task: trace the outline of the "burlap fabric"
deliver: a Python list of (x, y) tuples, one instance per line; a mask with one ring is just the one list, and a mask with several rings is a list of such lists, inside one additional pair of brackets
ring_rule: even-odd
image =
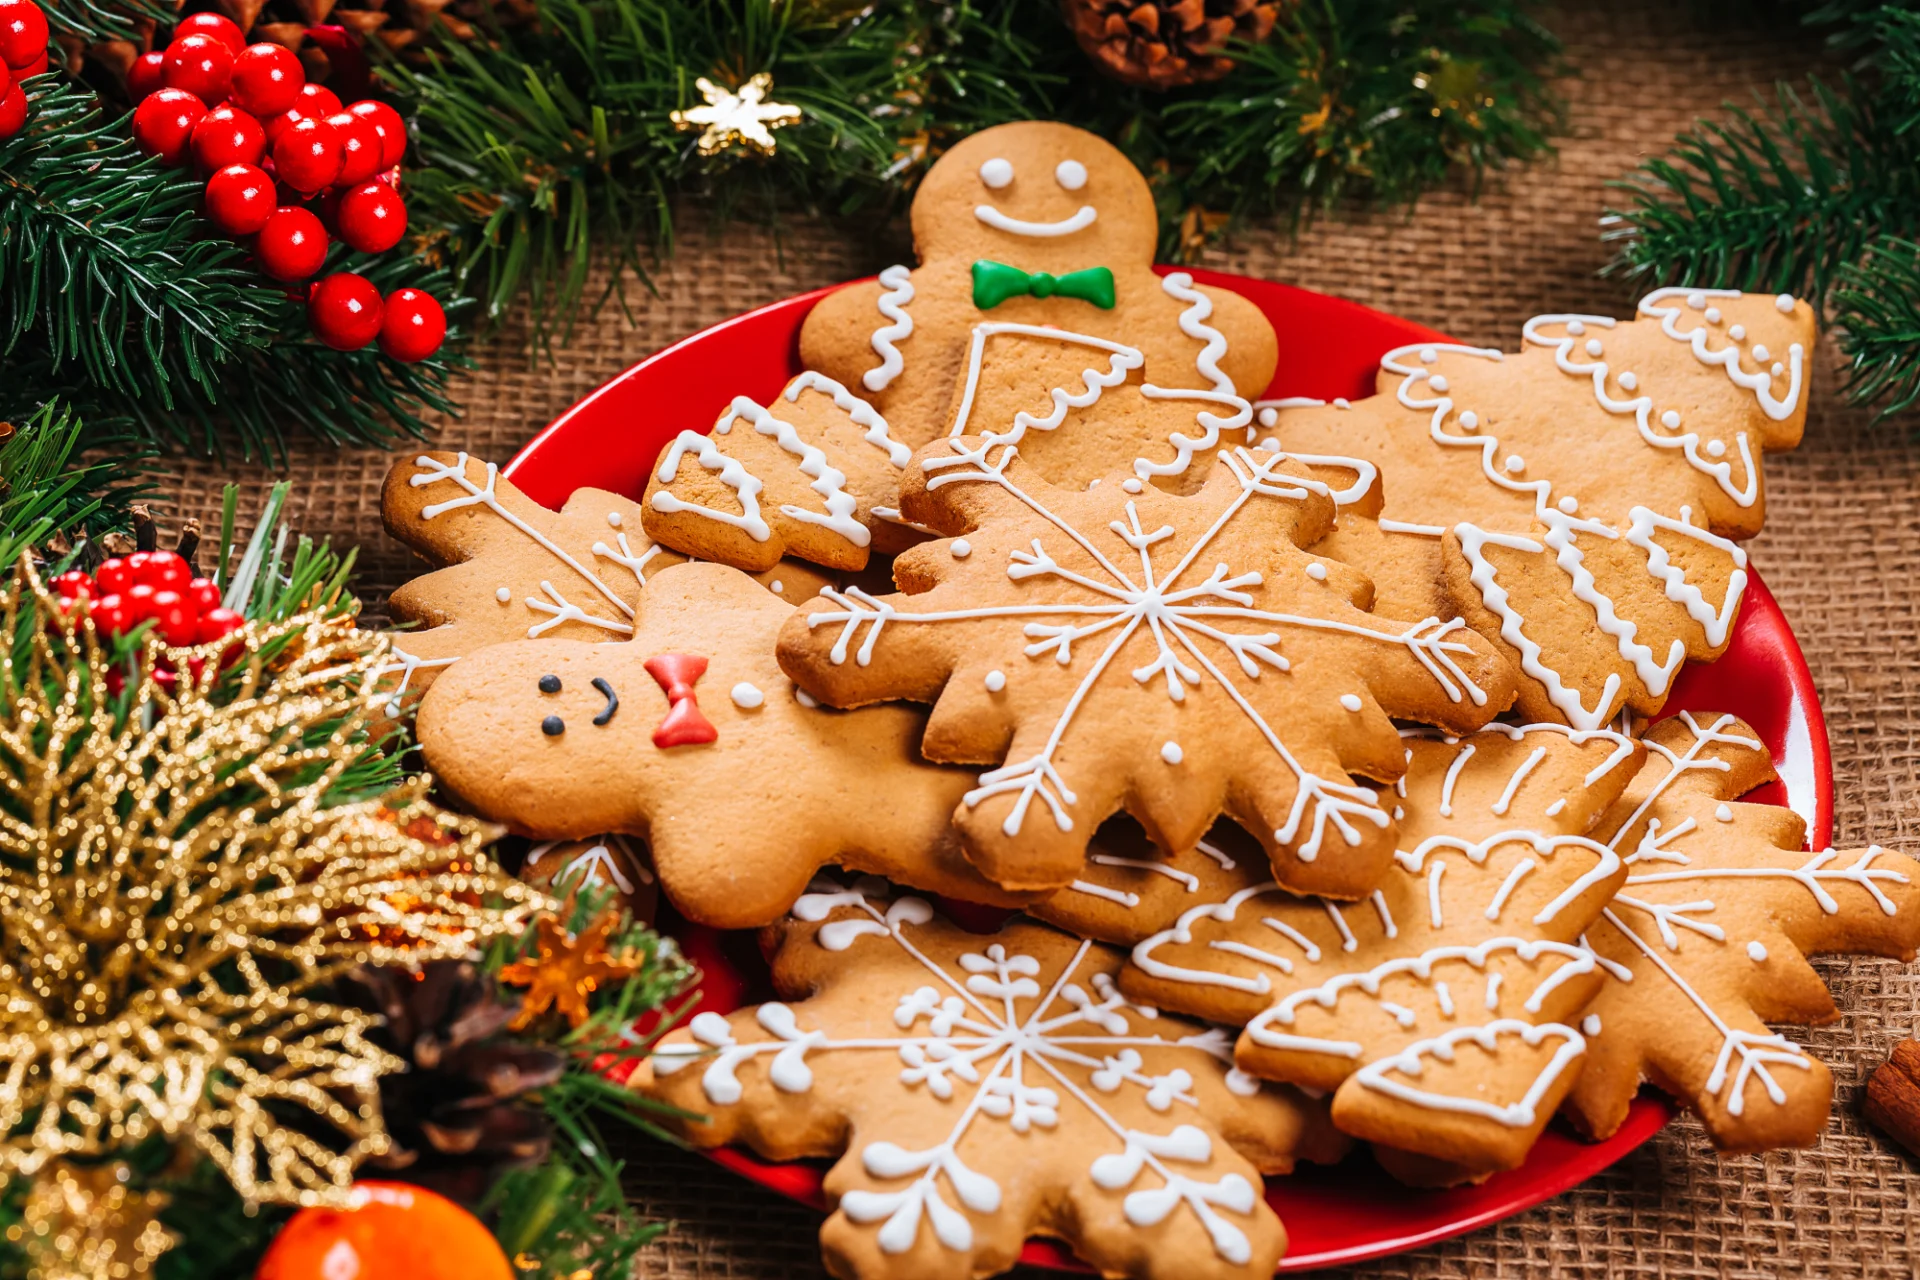
[[(1564, 14), (1552, 19), (1581, 75), (1564, 86), (1574, 112), (1557, 161), (1512, 174), (1475, 202), (1460, 193), (1429, 197), (1412, 215), (1344, 213), (1291, 238), (1284, 228), (1257, 228), (1209, 255), (1205, 265), (1335, 293), (1427, 323), (1469, 342), (1513, 347), (1529, 314), (1573, 309), (1630, 314), (1632, 286), (1595, 275), (1609, 255), (1596, 236), (1605, 186), (1700, 115), (1806, 72), (1818, 48), (1787, 17), (1753, 17), (1748, 4), (1656, 0)], [(1915, 1275), (1920, 1170), (1857, 1117), (1863, 1079), (1916, 1024), (1920, 981), (1903, 965), (1823, 961), (1844, 1018), (1803, 1037), (1833, 1068), (1839, 1084), (1832, 1125), (1815, 1150), (1717, 1159), (1694, 1124), (1683, 1119), (1617, 1166), (1549, 1204), (1459, 1240), (1362, 1268), (1358, 1275)], [(1834, 403), (1837, 355), (1825, 348), (1805, 444), (1797, 454), (1769, 460), (1770, 524), (1752, 553), (1799, 635), (1824, 700), (1838, 785), (1838, 842), (1876, 841), (1920, 853), (1920, 440), (1912, 420), (1876, 428)], [(907, 253), (902, 230), (795, 220), (776, 233), (738, 226), (711, 237), (689, 212), (677, 257), (655, 273), (658, 297), (634, 288), (635, 326), (611, 311), (584, 327), (552, 366), (528, 367), (524, 329), (510, 324), (481, 348), (485, 371), (458, 390), (467, 415), (441, 428), (436, 443), (502, 461), (561, 410), (630, 363), (721, 318), (802, 290), (872, 272)], [(644, 1258), (641, 1274), (679, 1277), (816, 1277), (815, 1216), (748, 1185), (699, 1158), (633, 1138), (622, 1143), (635, 1202), (676, 1225)], [(292, 459), (294, 525), (361, 550), (361, 586), (374, 606), (415, 568), (380, 528), (378, 501), (386, 454), (302, 447)], [(183, 512), (214, 512), (221, 479), (268, 480), (260, 469), (193, 464), (177, 467)]]

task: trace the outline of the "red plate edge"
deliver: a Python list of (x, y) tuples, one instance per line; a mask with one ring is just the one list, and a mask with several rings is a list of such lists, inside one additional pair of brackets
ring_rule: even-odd
[[(834, 286), (793, 297), (721, 322), (643, 360), (575, 404), (526, 445), (502, 471), (535, 500), (556, 508), (582, 483), (638, 496), (660, 447), (679, 429), (705, 432), (735, 393), (769, 401), (800, 368), (797, 337), (807, 312)], [(1475, 1186), (1416, 1193), (1389, 1181), (1363, 1157), (1301, 1176), (1268, 1179), (1268, 1198), (1287, 1224), (1291, 1240), (1281, 1271), (1305, 1270), (1363, 1261), (1461, 1235), (1546, 1201), (1614, 1163), (1656, 1133), (1678, 1111), (1675, 1102), (1649, 1087), (1635, 1100), (1621, 1129), (1601, 1143), (1584, 1142), (1559, 1122), (1545, 1131), (1526, 1164)], [(1717, 664), (1683, 668), (1666, 711), (1736, 708), (1768, 744), (1780, 778), (1748, 798), (1791, 807), (1808, 822), (1811, 848), (1830, 844), (1834, 801), (1830, 749), (1812, 674), (1777, 602), (1754, 571), (1728, 651)], [(1195, 281), (1235, 291), (1258, 304), (1276, 328), (1282, 360), (1267, 394), (1358, 398), (1372, 394), (1379, 355), (1392, 347), (1423, 340), (1448, 341), (1436, 331), (1350, 301), (1274, 282), (1195, 269)], [(739, 1006), (748, 983), (738, 946), (744, 938), (686, 925), (676, 932), (707, 975), (700, 1006), (723, 1011)], [(707, 1152), (715, 1162), (794, 1200), (825, 1210), (820, 1162), (770, 1163), (736, 1148)], [(1022, 1263), (1084, 1271), (1068, 1250), (1049, 1240), (1032, 1240), (1021, 1254)]]

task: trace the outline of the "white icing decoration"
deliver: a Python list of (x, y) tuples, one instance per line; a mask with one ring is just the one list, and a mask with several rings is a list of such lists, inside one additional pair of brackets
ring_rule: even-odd
[(956, 538), (950, 544), (949, 548), (951, 556), (956, 559), (964, 559), (972, 552), (972, 546), (966, 538)]
[[(1536, 1024), (1516, 1019), (1496, 1019), (1479, 1026), (1457, 1028), (1410, 1045), (1402, 1051), (1369, 1063), (1355, 1072), (1354, 1079), (1364, 1087), (1431, 1110), (1478, 1116), (1506, 1127), (1525, 1127), (1536, 1123), (1539, 1103), (1562, 1073), (1585, 1052), (1585, 1039), (1571, 1028), (1557, 1023)], [(1419, 1078), (1424, 1068), (1424, 1057), (1451, 1063), (1457, 1045), (1470, 1041), (1490, 1053), (1497, 1053), (1497, 1042), (1501, 1035), (1516, 1036), (1531, 1048), (1550, 1038), (1560, 1041), (1547, 1065), (1536, 1075), (1520, 1100), (1503, 1106), (1477, 1099), (1422, 1090), (1403, 1082), (1403, 1078)]]
[(569, 621), (578, 621), (619, 635), (632, 635), (632, 624), (590, 614), (561, 595), (551, 582), (543, 579), (539, 584), (542, 591), (549, 598), (544, 600), (529, 596), (523, 601), (530, 610), (550, 615), (547, 620), (530, 626), (526, 632), (528, 639), (537, 638), (546, 632)]
[(644, 587), (646, 583), (645, 567), (652, 559), (661, 554), (661, 547), (651, 544), (637, 556), (633, 554), (625, 531), (614, 535), (618, 550), (602, 541), (595, 541), (591, 548), (594, 554), (621, 564), (634, 574), (638, 585)]
[(1525, 471), (1525, 460), (1518, 455), (1509, 455), (1506, 459), (1504, 465), (1507, 472), (1516, 474)]
[(1010, 161), (1001, 157), (994, 157), (983, 162), (978, 172), (981, 181), (990, 188), (996, 190), (1005, 189), (1014, 179), (1014, 168)]
[[(1704, 364), (1719, 366), (1735, 384), (1753, 393), (1763, 412), (1773, 421), (1783, 421), (1794, 413), (1802, 388), (1803, 349), (1799, 343), (1790, 345), (1787, 362), (1791, 375), (1786, 395), (1777, 398), (1772, 394), (1771, 377), (1765, 374), (1748, 374), (1741, 368), (1739, 347), (1730, 345), (1715, 351), (1708, 348), (1709, 331), (1702, 327), (1684, 333), (1676, 326), (1682, 314), (1679, 308), (1660, 305), (1681, 290), (1666, 288), (1653, 291), (1640, 300), (1640, 313), (1660, 319), (1663, 334), (1676, 340), (1686, 342), (1697, 360)], [(1741, 296), (1738, 290), (1709, 290), (1712, 297), (1737, 298)], [(1763, 362), (1768, 359), (1763, 347), (1755, 346), (1754, 359)], [(1790, 301), (1782, 312), (1793, 310)]]
[(1097, 211), (1093, 205), (1084, 205), (1070, 217), (1052, 222), (1036, 222), (1013, 218), (988, 205), (975, 205), (974, 215), (981, 222), (994, 229), (1011, 234), (1031, 238), (1054, 238), (1077, 233), (1092, 225), (1097, 219)]
[[(771, 437), (781, 449), (799, 459), (799, 471), (812, 478), (809, 487), (820, 495), (827, 510), (823, 514), (786, 503), (779, 508), (787, 517), (827, 528), (855, 546), (866, 547), (872, 538), (868, 529), (853, 516), (859, 502), (846, 488), (846, 475), (829, 464), (824, 451), (802, 439), (796, 428), (745, 396), (736, 396), (714, 427), (714, 436), (728, 435), (736, 420), (743, 420), (760, 434)], [(764, 486), (736, 461), (721, 454), (711, 438), (684, 430), (668, 448), (657, 474), (661, 483), (673, 482), (682, 455), (691, 448), (702, 466), (718, 471), (721, 483), (735, 490), (744, 512), (738, 516), (687, 502), (666, 490), (657, 490), (650, 500), (654, 509), (664, 512), (687, 512), (737, 527), (763, 543), (772, 532), (759, 513), (758, 496)], [(894, 443), (886, 439), (885, 422), (874, 415), (878, 427), (867, 432), (871, 442), (877, 433), (883, 450)], [(852, 400), (840, 385), (820, 377), (819, 382)], [(803, 389), (798, 381), (792, 390)]]
[(1556, 505), (1560, 511), (1568, 515), (1576, 514), (1579, 508), (1578, 502), (1575, 497), (1568, 495), (1559, 499)]
[(1791, 313), (1794, 309), (1794, 300), (1791, 295), (1784, 293), (1776, 295), (1775, 302), (1776, 309), (1783, 313)]
[(1309, 563), (1305, 571), (1308, 577), (1316, 581), (1325, 581), (1328, 575), (1328, 571), (1325, 565), (1319, 562)]
[(721, 483), (734, 491), (744, 511), (738, 515), (717, 511), (686, 502), (666, 490), (656, 491), (651, 500), (654, 509), (666, 513), (689, 512), (740, 528), (756, 541), (765, 542), (771, 537), (771, 529), (760, 516), (758, 498), (763, 486), (761, 481), (750, 474), (740, 462), (722, 453), (711, 437), (697, 432), (682, 430), (662, 458), (657, 474), (662, 483), (670, 483), (676, 478), (681, 457), (690, 451), (701, 466), (718, 473)]
[(1581, 1023), (1581, 1029), (1584, 1035), (1590, 1038), (1600, 1035), (1602, 1024), (1600, 1017), (1596, 1014), (1588, 1014)]
[(1122, 482), (1123, 491), (1133, 494), (1138, 494), (1144, 491), (1144, 484), (1136, 477), (1129, 477)]
[(1069, 887), (1075, 891), (1112, 901), (1128, 909), (1136, 907), (1140, 900), (1137, 894), (1115, 890), (1105, 886), (1082, 880), (1075, 880)]
[(1070, 192), (1082, 189), (1088, 180), (1088, 172), (1083, 163), (1073, 159), (1068, 159), (1060, 162), (1055, 169), (1055, 178), (1060, 187)]
[(792, 685), (793, 695), (796, 701), (802, 706), (809, 709), (819, 708), (819, 701), (797, 685)]
[(496, 589), (495, 596), (496, 600), (503, 605), (509, 603), (512, 598), (512, 592), (510, 588), (504, 585)]
[(984, 679), (984, 685), (989, 692), (996, 693), (1004, 691), (1007, 681), (1005, 674), (1001, 671), (996, 669), (988, 672)]
[(764, 696), (759, 688), (749, 682), (744, 681), (734, 684), (730, 692), (731, 699), (740, 709), (750, 710), (760, 707), (764, 701)]
[(1172, 272), (1161, 279), (1163, 291), (1180, 302), (1188, 304), (1178, 320), (1181, 330), (1187, 337), (1203, 343), (1203, 349), (1195, 358), (1196, 369), (1212, 386), (1215, 391), (1230, 395), (1234, 392), (1233, 382), (1219, 369), (1218, 360), (1226, 355), (1228, 345), (1225, 336), (1216, 328), (1206, 323), (1212, 314), (1213, 304), (1206, 294), (1195, 287), (1190, 272)]
[(1177, 765), (1181, 763), (1184, 757), (1183, 750), (1177, 742), (1169, 740), (1162, 745), (1160, 752), (1162, 758), (1168, 765)]
[(771, 582), (771, 589), (774, 594), (784, 594), (785, 589), (783, 581), (776, 579)]
[(788, 403), (796, 403), (803, 392), (814, 391), (828, 396), (839, 410), (864, 431), (863, 439), (885, 454), (896, 469), (904, 469), (911, 460), (913, 450), (890, 436), (890, 429), (885, 419), (870, 405), (856, 397), (842, 384), (820, 373), (806, 370), (791, 381), (783, 394)]
[(1098, 865), (1132, 868), (1157, 874), (1182, 884), (1188, 893), (1198, 892), (1201, 882), (1190, 873), (1180, 870), (1165, 863), (1149, 859), (1139, 859), (1107, 854), (1096, 853), (1089, 856), (1089, 860)]
[(617, 529), (622, 525), (622, 514), (616, 511), (608, 513), (606, 519), (609, 526)]
[(1362, 699), (1357, 695), (1349, 693), (1340, 696), (1339, 701), (1342, 707), (1347, 711), (1357, 713), (1362, 709)]
[(1718, 821), (1728, 824), (1734, 820), (1734, 814), (1730, 806), (1724, 802), (1716, 805), (1715, 816)]
[(397, 671), (400, 675), (400, 681), (394, 689), (381, 691), (372, 695), (373, 702), (384, 703), (385, 713), (390, 717), (398, 716), (402, 708), (402, 700), (415, 672), (421, 669), (445, 667), (459, 660), (458, 656), (426, 659), (403, 649), (397, 644), (390, 644), (388, 650), (389, 659), (381, 662), (368, 673), (368, 684), (375, 684)]
[(881, 271), (878, 278), (884, 289), (877, 301), (877, 309), (888, 323), (874, 330), (869, 343), (881, 361), (880, 365), (865, 372), (861, 381), (868, 391), (877, 392), (885, 389), (904, 370), (904, 360), (896, 344), (913, 334), (914, 321), (904, 308), (914, 300), (915, 291), (910, 278), (910, 269), (903, 265), (893, 265)]

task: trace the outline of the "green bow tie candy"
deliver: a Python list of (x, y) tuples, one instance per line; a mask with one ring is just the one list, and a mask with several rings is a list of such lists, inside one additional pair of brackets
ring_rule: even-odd
[(973, 303), (979, 310), (989, 310), (1014, 297), (1029, 296), (1042, 299), (1057, 296), (1087, 301), (1103, 309), (1112, 309), (1115, 304), (1113, 273), (1106, 267), (1089, 268), (1058, 276), (1045, 272), (1030, 273), (1006, 264), (979, 259), (972, 264)]

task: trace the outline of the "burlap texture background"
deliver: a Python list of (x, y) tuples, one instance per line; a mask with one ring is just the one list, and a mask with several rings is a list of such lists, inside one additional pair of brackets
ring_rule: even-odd
[[(1574, 113), (1557, 160), (1509, 175), (1475, 202), (1460, 193), (1427, 198), (1412, 215), (1345, 212), (1291, 238), (1284, 228), (1254, 228), (1208, 256), (1205, 265), (1332, 292), (1430, 324), (1468, 342), (1515, 347), (1524, 318), (1541, 311), (1631, 312), (1632, 286), (1596, 275), (1608, 255), (1595, 230), (1607, 183), (1727, 99), (1749, 104), (1777, 78), (1804, 75), (1817, 48), (1788, 18), (1755, 18), (1744, 3), (1659, 0), (1564, 13), (1553, 20), (1580, 75), (1565, 85)], [(1920, 1168), (1858, 1119), (1859, 1089), (1893, 1042), (1915, 1030), (1920, 981), (1907, 967), (1877, 962), (1822, 961), (1845, 1017), (1802, 1038), (1832, 1066), (1840, 1086), (1829, 1131), (1814, 1151), (1717, 1159), (1693, 1122), (1681, 1120), (1616, 1167), (1555, 1201), (1459, 1240), (1359, 1269), (1361, 1275), (1912, 1275), (1920, 1271)], [(1837, 356), (1825, 347), (1805, 443), (1797, 454), (1769, 459), (1770, 524), (1752, 553), (1797, 631), (1815, 675), (1828, 719), (1839, 795), (1837, 843), (1876, 841), (1920, 853), (1920, 437), (1912, 420), (1878, 427), (1834, 403)], [(683, 220), (680, 254), (656, 273), (658, 297), (632, 290), (638, 323), (631, 327), (612, 310), (584, 328), (552, 367), (528, 367), (523, 329), (510, 324), (480, 348), (485, 371), (458, 390), (467, 415), (442, 427), (436, 444), (503, 461), (552, 417), (613, 374), (674, 340), (730, 315), (797, 292), (874, 271), (908, 253), (901, 229), (797, 220), (775, 233), (739, 226), (709, 236), (696, 213)], [(624, 1144), (634, 1201), (675, 1226), (645, 1257), (640, 1274), (679, 1277), (816, 1277), (815, 1217), (696, 1158), (637, 1139)], [(415, 568), (380, 528), (378, 500), (387, 454), (302, 447), (294, 455), (294, 526), (361, 549), (361, 585), (374, 606)], [(177, 465), (181, 512), (215, 512), (219, 482), (237, 474), (256, 497), (269, 475), (252, 467)]]

